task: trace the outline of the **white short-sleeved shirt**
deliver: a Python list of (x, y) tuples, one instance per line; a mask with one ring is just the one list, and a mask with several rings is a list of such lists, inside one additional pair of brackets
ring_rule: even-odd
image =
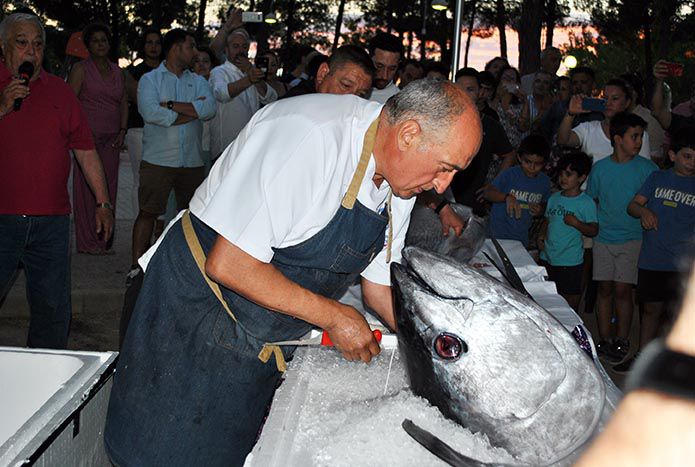
[[(271, 262), (274, 248), (285, 248), (309, 239), (325, 227), (336, 213), (357, 167), (367, 129), (380, 114), (382, 105), (353, 96), (314, 94), (279, 101), (259, 111), (214, 165), (209, 176), (197, 190), (190, 203), (191, 212), (226, 239), (260, 261)], [(415, 198), (405, 200), (392, 196), (393, 245), (391, 261), (399, 262)], [(375, 161), (372, 155), (360, 188), (357, 199), (366, 207), (379, 213), (384, 208), (390, 187), (385, 180), (378, 189), (372, 180), (375, 173)], [(377, 284), (391, 285), (385, 247), (362, 273), (363, 277)], [(140, 263), (144, 269), (157, 244), (141, 258)]]
[[(593, 164), (609, 156), (613, 153), (613, 148), (610, 140), (603, 131), (600, 121), (592, 121), (588, 122), (584, 122), (572, 129), (579, 139), (581, 150), (585, 153), (593, 158)], [(642, 144), (639, 155), (650, 160), (650, 141), (649, 134), (645, 131)]]
[(373, 88), (370, 96), (370, 100), (378, 103), (385, 104), (388, 99), (392, 96), (400, 92), (400, 89), (392, 80), (387, 86), (382, 89)]

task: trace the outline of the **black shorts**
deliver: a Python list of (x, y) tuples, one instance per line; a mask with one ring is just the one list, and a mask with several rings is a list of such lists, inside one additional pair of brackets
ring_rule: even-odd
[(640, 268), (638, 271), (638, 279), (636, 293), (638, 303), (651, 302), (672, 302), (678, 299), (681, 294), (681, 282), (682, 276), (679, 272), (669, 271), (646, 270)]
[(559, 294), (564, 295), (580, 295), (583, 271), (583, 263), (573, 266), (553, 266), (546, 262), (542, 262), (541, 265), (545, 267), (548, 272), (549, 279), (555, 283)]

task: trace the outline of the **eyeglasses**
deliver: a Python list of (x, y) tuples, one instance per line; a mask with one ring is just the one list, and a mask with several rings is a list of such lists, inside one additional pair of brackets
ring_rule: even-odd
[[(26, 49), (29, 45), (30, 41), (26, 39), (20, 38), (15, 38), (14, 41), (16, 49), (22, 50)], [(33, 46), (34, 50), (39, 51), (43, 50), (44, 44), (42, 40), (37, 39), (31, 42)]]

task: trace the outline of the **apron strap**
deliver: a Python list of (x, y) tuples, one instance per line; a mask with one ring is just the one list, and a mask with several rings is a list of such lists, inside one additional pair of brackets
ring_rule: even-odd
[[(365, 134), (363, 146), (358, 165), (354, 173), (347, 191), (343, 198), (341, 205), (347, 209), (352, 209), (355, 203), (374, 147), (377, 128), (378, 128), (379, 119), (377, 118), (370, 126)], [(390, 263), (391, 257), (391, 248), (393, 235), (391, 201), (393, 192), (389, 189), (387, 200), (388, 223), (389, 227), (387, 245), (387, 256), (386, 261)]]
[(352, 178), (348, 189), (342, 200), (342, 206), (347, 209), (352, 209), (354, 205), (372, 153), (375, 142), (376, 131), (377, 131), (379, 120), (378, 117), (370, 126), (365, 135), (361, 154), (358, 165)]
[[(227, 313), (234, 322), (238, 322), (225, 300), (218, 284), (210, 279), (205, 270), (205, 265), (206, 257), (201, 245), (194, 230), (190, 216), (190, 211), (187, 209), (182, 218), (182, 225), (186, 241), (190, 251), (202, 275), (210, 288), (223, 306)], [(274, 355), (277, 368), (280, 372), (284, 372), (287, 368), (283, 353), (279, 346), (265, 344), (257, 357), (264, 363), (268, 361), (271, 355)]]

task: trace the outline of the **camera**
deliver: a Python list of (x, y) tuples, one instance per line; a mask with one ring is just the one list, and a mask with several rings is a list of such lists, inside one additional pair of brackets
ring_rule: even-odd
[(261, 12), (255, 12), (251, 11), (253, 12), (242, 12), (242, 22), (247, 23), (259, 23), (263, 22), (263, 13)]
[(255, 64), (256, 68), (260, 69), (264, 74), (264, 78), (267, 78), (268, 74), (269, 58), (266, 56), (257, 56), (255, 59)]

